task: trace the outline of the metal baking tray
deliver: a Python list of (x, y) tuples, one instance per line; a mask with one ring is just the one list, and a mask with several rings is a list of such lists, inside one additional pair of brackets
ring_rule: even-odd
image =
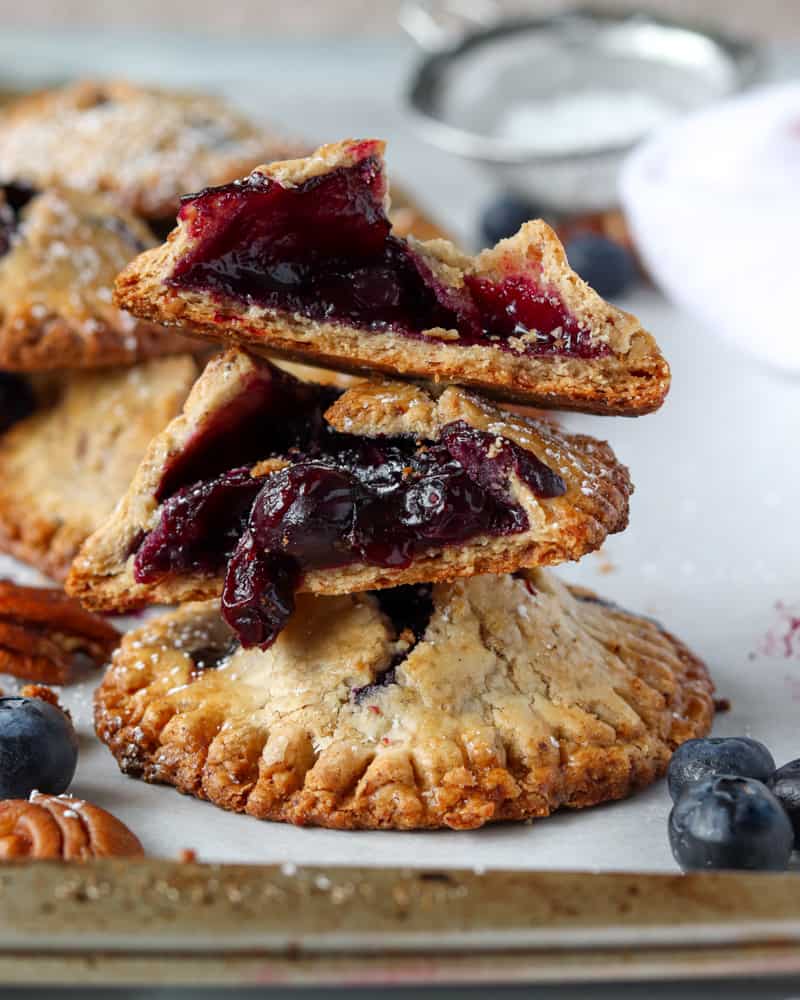
[(0, 869), (0, 983), (146, 984), (217, 985), (592, 982), (800, 974), (800, 875), (744, 874), (641, 875), (624, 873), (414, 871), (394, 869), (197, 865), (163, 861), (104, 861), (84, 865), (41, 862), (11, 864)]

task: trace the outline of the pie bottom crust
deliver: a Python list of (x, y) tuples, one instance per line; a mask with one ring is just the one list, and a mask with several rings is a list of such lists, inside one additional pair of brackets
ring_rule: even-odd
[[(425, 634), (396, 668), (396, 682), (375, 685), (402, 645), (371, 594), (330, 597), (301, 596), (293, 619), (270, 650), (244, 650), (233, 644), (214, 602), (187, 605), (127, 634), (94, 698), (98, 737), (109, 746), (123, 772), (258, 818), (341, 829), (477, 828), (488, 822), (544, 817), (562, 807), (581, 808), (627, 796), (663, 774), (674, 749), (685, 740), (708, 733), (713, 719), (713, 686), (703, 663), (654, 621), (627, 613), (577, 588), (568, 588), (545, 570), (513, 575), (476, 577), (433, 587), (433, 613)], [(219, 666), (202, 669), (195, 661), (207, 662), (213, 649), (227, 650)]]

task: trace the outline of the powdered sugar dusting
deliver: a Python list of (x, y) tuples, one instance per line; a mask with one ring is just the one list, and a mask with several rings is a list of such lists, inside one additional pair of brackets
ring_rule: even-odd
[(759, 643), (757, 652), (767, 656), (781, 658), (787, 660), (800, 660), (800, 604), (789, 605), (779, 600), (774, 606), (777, 614), (777, 620), (766, 633)]
[(252, 125), (223, 102), (208, 97), (162, 93), (128, 85), (99, 85), (77, 84), (52, 96), (27, 116), (20, 115), (0, 135), (0, 175), (28, 177), (41, 183), (68, 182), (72, 188), (89, 192), (112, 191), (127, 206), (148, 215), (168, 214), (175, 209), (179, 195), (230, 178), (231, 167), (242, 173), (259, 163), (287, 153), (287, 145)]

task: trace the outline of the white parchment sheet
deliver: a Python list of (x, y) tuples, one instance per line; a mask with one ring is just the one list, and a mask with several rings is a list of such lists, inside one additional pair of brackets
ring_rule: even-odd
[[(800, 754), (800, 384), (756, 367), (672, 310), (654, 292), (646, 292), (627, 303), (656, 334), (673, 367), (673, 390), (660, 413), (640, 419), (569, 417), (566, 424), (610, 439), (619, 457), (630, 466), (635, 486), (629, 530), (611, 539), (602, 552), (559, 570), (565, 578), (588, 585), (631, 609), (657, 617), (709, 662), (721, 696), (731, 699), (732, 710), (717, 717), (717, 734), (749, 734), (768, 742), (779, 764)], [(108, 808), (133, 828), (151, 854), (174, 857), (181, 848), (194, 848), (202, 860), (423, 866), (675, 870), (665, 835), (669, 801), (663, 782), (628, 801), (524, 824), (508, 824), (472, 832), (344, 832), (294, 828), (227, 813), (166, 788), (122, 777), (108, 751), (94, 737), (91, 724), (92, 680), (64, 691), (64, 701), (74, 713), (81, 737), (80, 765), (71, 792)], [(37, 575), (8, 559), (0, 557), (0, 573), (34, 581)], [(2, 676), (0, 684), (8, 692), (13, 686)]]

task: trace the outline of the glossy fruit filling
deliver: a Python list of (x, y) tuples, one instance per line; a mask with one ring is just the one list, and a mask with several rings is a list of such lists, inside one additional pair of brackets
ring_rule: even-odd
[(36, 397), (27, 379), (22, 376), (12, 373), (0, 371), (0, 434), (16, 423), (33, 413), (37, 405)]
[(0, 184), (0, 257), (4, 256), (11, 248), (13, 238), (19, 227), (22, 210), (38, 194), (35, 189), (22, 182), (10, 182), (5, 184)]
[[(512, 472), (539, 497), (556, 497), (566, 492), (563, 480), (536, 457), (514, 443), (457, 421), (444, 427), (438, 442), (420, 442), (410, 438), (370, 438), (339, 434), (322, 421), (304, 425), (303, 434), (288, 432), (292, 421), (260, 412), (255, 423), (261, 435), (231, 434), (231, 427), (241, 427), (228, 411), (222, 411), (222, 423), (209, 425), (192, 439), (185, 453), (169, 467), (162, 482), (160, 523), (139, 543), (134, 566), (136, 580), (145, 584), (179, 573), (224, 574), (222, 614), (245, 646), (268, 646), (278, 635), (294, 609), (294, 594), (306, 571), (358, 564), (406, 568), (417, 554), (446, 545), (463, 543), (480, 535), (503, 536), (525, 531), (528, 517), (510, 493)], [(216, 442), (217, 463), (230, 452), (226, 438), (240, 442), (257, 439), (258, 451), (237, 468), (220, 470), (201, 460), (204, 442)], [(249, 462), (278, 454), (284, 467), (253, 475)], [(330, 392), (296, 383), (299, 393), (329, 399)], [(278, 398), (291, 380), (282, 377), (274, 387)], [(307, 401), (307, 412), (317, 416), (321, 406)], [(199, 469), (206, 470), (200, 480), (186, 474)], [(302, 438), (300, 446), (286, 443)]]
[(381, 610), (391, 622), (395, 636), (405, 644), (393, 657), (386, 669), (379, 673), (375, 680), (370, 684), (351, 689), (352, 700), (357, 704), (379, 693), (387, 687), (395, 683), (397, 667), (405, 660), (418, 641), (422, 640), (433, 612), (432, 584), (407, 585), (371, 592)]
[(394, 236), (383, 207), (384, 179), (378, 158), (368, 156), (351, 166), (340, 167), (289, 188), (256, 172), (246, 179), (185, 198), (180, 213), (194, 246), (179, 260), (168, 283), (177, 288), (205, 291), (217, 297), (300, 315), (316, 321), (335, 321), (374, 331), (388, 330), (418, 339), (433, 329), (457, 330), (458, 338), (446, 342), (458, 345), (491, 345), (525, 354), (558, 354), (592, 358), (608, 353), (607, 345), (595, 343), (552, 291), (538, 287), (530, 277), (520, 275), (496, 281), (468, 276), (460, 288), (439, 280), (424, 256), (403, 239)]

